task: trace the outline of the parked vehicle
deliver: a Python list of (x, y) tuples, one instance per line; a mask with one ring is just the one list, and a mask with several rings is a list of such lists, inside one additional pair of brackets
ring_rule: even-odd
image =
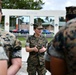
[(20, 33), (23, 34), (29, 33), (29, 30), (27, 29), (22, 29), (21, 28)]
[(18, 33), (21, 32), (17, 29), (13, 29), (12, 32), (14, 33)]
[(13, 29), (12, 31), (13, 33), (17, 33), (18, 30), (17, 29)]
[(42, 34), (51, 34), (51, 32), (49, 30), (45, 29), (43, 31), (42, 29)]
[(42, 34), (54, 34), (54, 33), (46, 29), (44, 29), (43, 31), (42, 29)]

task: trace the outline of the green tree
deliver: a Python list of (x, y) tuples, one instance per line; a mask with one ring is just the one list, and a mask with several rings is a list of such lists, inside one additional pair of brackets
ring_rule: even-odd
[(10, 9), (29, 9), (38, 10), (43, 8), (41, 7), (45, 4), (41, 1), (43, 0), (2, 0), (2, 8), (7, 9), (5, 8)]

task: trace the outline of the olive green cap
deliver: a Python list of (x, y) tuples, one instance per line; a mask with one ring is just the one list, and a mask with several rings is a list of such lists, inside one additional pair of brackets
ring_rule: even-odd
[(43, 29), (43, 27), (41, 23), (35, 23), (33, 24), (34, 28)]

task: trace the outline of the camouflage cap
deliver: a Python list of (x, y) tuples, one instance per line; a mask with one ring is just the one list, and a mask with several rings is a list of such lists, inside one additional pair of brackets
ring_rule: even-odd
[(41, 23), (35, 23), (33, 24), (34, 28), (43, 29), (43, 27)]
[(76, 14), (76, 6), (68, 6), (70, 7), (66, 7), (66, 15), (69, 14)]

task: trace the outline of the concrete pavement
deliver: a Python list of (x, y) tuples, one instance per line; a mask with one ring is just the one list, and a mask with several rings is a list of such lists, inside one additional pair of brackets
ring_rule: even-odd
[[(16, 75), (28, 75), (27, 72), (26, 67), (27, 69), (27, 63), (26, 62), (29, 54), (27, 54), (29, 53), (25, 51), (25, 48), (22, 48), (22, 67), (18, 72)], [(52, 75), (47, 71), (46, 75)]]

